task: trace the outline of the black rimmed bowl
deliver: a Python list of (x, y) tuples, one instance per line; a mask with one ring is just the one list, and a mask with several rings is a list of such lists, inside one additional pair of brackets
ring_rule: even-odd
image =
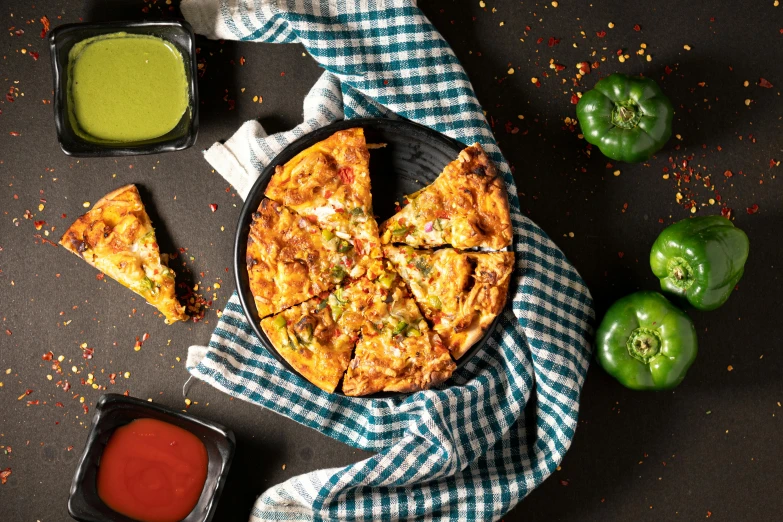
[[(415, 192), (433, 182), (447, 164), (456, 159), (459, 153), (466, 145), (424, 126), (403, 119), (356, 119), (336, 122), (305, 135), (283, 149), (263, 171), (249, 192), (241, 211), (237, 227), (234, 250), (234, 266), (238, 295), (245, 315), (264, 348), (287, 369), (297, 375), (301, 376), (275, 349), (261, 328), (253, 295), (250, 288), (246, 262), (247, 241), (253, 214), (264, 197), (264, 193), (276, 166), (284, 164), (300, 152), (340, 130), (357, 127), (363, 128), (367, 144), (387, 144), (384, 148), (370, 149), (370, 172), (373, 207), (379, 224), (394, 214), (395, 202), (401, 202), (404, 196)], [(482, 338), (456, 362), (459, 369), (487, 342), (499, 319), (499, 315)], [(391, 397), (405, 395), (397, 392), (370, 395), (365, 398)]]
[(148, 418), (159, 420), (177, 426), (194, 434), (203, 442), (207, 450), (208, 460), (207, 477), (197, 504), (182, 522), (210, 522), (217, 507), (217, 501), (224, 485), (233, 456), (236, 443), (233, 432), (216, 423), (201, 419), (192, 415), (138, 399), (117, 394), (107, 394), (100, 397), (96, 406), (88, 438), (71, 485), (68, 507), (70, 516), (81, 522), (135, 522), (135, 520), (113, 510), (104, 504), (97, 494), (97, 473), (103, 451), (115, 429), (137, 419)]
[[(54, 94), (54, 114), (58, 140), (63, 151), (69, 155), (82, 157), (143, 155), (182, 150), (195, 144), (198, 131), (198, 115), (197, 64), (195, 38), (191, 25), (184, 21), (112, 21), (113, 22), (67, 24), (57, 27), (50, 33), (49, 43), (53, 72)], [(158, 37), (174, 45), (180, 52), (185, 63), (186, 80), (188, 84), (189, 106), (176, 126), (166, 134), (156, 138), (134, 142), (111, 142), (89, 141), (79, 136), (72, 126), (68, 95), (69, 84), (68, 65), (68, 54), (73, 46), (85, 39), (115, 32), (148, 35)]]

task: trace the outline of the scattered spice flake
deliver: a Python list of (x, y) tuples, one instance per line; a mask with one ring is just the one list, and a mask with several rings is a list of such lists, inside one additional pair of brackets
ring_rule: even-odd
[(10, 336), (11, 334), (12, 336), (12, 331), (10, 329), (6, 329), (5, 331), (6, 335)]
[(8, 477), (11, 475), (12, 471), (10, 467), (9, 467), (1, 471), (0, 472), (0, 484), (4, 485), (7, 481)]
[(550, 37), (548, 40), (548, 45), (549, 47), (553, 47), (558, 44), (561, 40), (557, 38), (553, 37)]
[(50, 29), (50, 22), (47, 16), (44, 15), (44, 16), (40, 18), (41, 23), (43, 24), (43, 28), (40, 35), (42, 39), (45, 38), (47, 33)]
[(100, 273), (95, 275), (97, 281), (98, 279), (99, 281), (103, 280), (105, 275), (102, 273)]
[(83, 358), (88, 360), (92, 359), (94, 352), (94, 348), (87, 347), (83, 349), (82, 356)]
[(210, 210), (214, 213), (218, 209), (218, 205), (214, 203), (209, 205)]
[(724, 218), (731, 219), (732, 217), (733, 209), (732, 209), (728, 207), (723, 207), (721, 210), (721, 216), (726, 217)]
[(773, 88), (773, 84), (771, 83), (767, 80), (763, 78), (760, 78), (758, 84), (760, 87), (767, 88)]
[(55, 406), (61, 408), (65, 407), (64, 406), (63, 403), (58, 401), (59, 402), (55, 402)]
[(751, 215), (757, 213), (759, 209), (759, 207), (757, 204), (753, 204), (752, 206), (747, 208), (746, 210), (749, 215)]
[(241, 56), (239, 62), (241, 66), (244, 66), (246, 62), (246, 60), (244, 56)]
[(10, 93), (6, 93), (5, 97), (8, 102), (13, 103), (15, 100), (14, 96)]
[(88, 414), (89, 410), (88, 406), (85, 404), (83, 404), (82, 407), (85, 415)]
[(730, 170), (726, 170), (724, 173), (724, 176), (728, 178), (730, 178), (734, 175), (733, 174)]
[(591, 71), (591, 66), (589, 62), (580, 62), (577, 66), (581, 74), (589, 74)]
[(27, 406), (35, 406), (40, 404), (40, 400), (30, 400), (32, 401), (27, 401)]
[(606, 35), (607, 34), (605, 30), (601, 30), (601, 31), (596, 32), (596, 36), (599, 38), (604, 38)]
[(39, 59), (39, 53), (37, 52), (30, 51), (29, 53), (32, 58), (36, 61)]
[(633, 26), (633, 30), (637, 32), (641, 31), (641, 26), (638, 24), (636, 24)]
[(12, 131), (8, 133), (11, 134), (9, 135), (16, 137), (20, 136), (20, 133), (15, 131)]
[(620, 251), (619, 250), (618, 255), (619, 258), (623, 258), (624, 254), (624, 252)]
[(561, 487), (562, 486), (567, 486), (569, 485), (569, 481), (567, 480), (560, 480)]
[(576, 94), (572, 94), (571, 99), (571, 104), (575, 104), (574, 105), (578, 104), (579, 100), (579, 98)]

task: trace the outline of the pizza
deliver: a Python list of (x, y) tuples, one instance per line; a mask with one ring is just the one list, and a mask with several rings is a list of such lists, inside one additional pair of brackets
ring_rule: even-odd
[(459, 249), (504, 249), (511, 244), (512, 232), (505, 184), (478, 143), (463, 150), (432, 184), (409, 197), (409, 204), (381, 226), (381, 238), (373, 215), (369, 168), (369, 151), (361, 128), (342, 130), (296, 155), (288, 163), (276, 167), (251, 225), (247, 245), (247, 265), (250, 287), (260, 316), (262, 330), (278, 354), (303, 377), (328, 393), (340, 389), (347, 396), (364, 396), (382, 392), (410, 392), (428, 389), (449, 379), (457, 367), (455, 361), (484, 335), (504, 307), (514, 263), (514, 252), (478, 252)]
[(323, 298), (315, 297), (299, 305), (290, 308), (273, 317), (267, 317), (261, 321), (261, 327), (276, 351), (296, 370), (305, 378), (326, 392), (333, 392), (347, 369), (358, 337), (359, 325), (354, 328), (347, 328), (345, 322), (338, 324), (341, 317), (339, 295), (339, 291)]
[(321, 227), (334, 231), (335, 235), (351, 242), (360, 254), (380, 257), (380, 243), (377, 224), (374, 218), (370, 188), (369, 153), (362, 128), (354, 128), (336, 132), (328, 138), (302, 151), (284, 165), (277, 166), (265, 192), (266, 197), (285, 205), (296, 213), (310, 219)]
[(296, 214), (280, 203), (264, 198), (254, 214), (248, 235), (246, 260), (250, 286), (259, 316), (262, 318), (303, 302), (336, 286), (347, 278), (358, 278), (365, 270), (366, 260), (358, 255), (353, 245), (349, 241), (340, 238), (328, 229), (321, 229), (310, 220)]
[(383, 250), (384, 256), (390, 260), (409, 287), (427, 319), (433, 323), (433, 327), (456, 360), (462, 357), (469, 348), (481, 338), (505, 305), (514, 262), (514, 252), (464, 252), (450, 248), (435, 250), (416, 250), (409, 246), (401, 247), (386, 245)]
[[(361, 396), (381, 392), (410, 392), (424, 390), (443, 382), (451, 376), (456, 366), (449, 353), (437, 337), (431, 334), (429, 327), (404, 283), (393, 270), (388, 270), (372, 282), (370, 288), (357, 287), (359, 295), (355, 302), (353, 294), (348, 296), (347, 303), (354, 309), (359, 308), (362, 316), (361, 335), (356, 345), (355, 352), (344, 378), (342, 389), (347, 396)], [(362, 294), (368, 297), (361, 299)]]
[(403, 243), (416, 247), (434, 247), (448, 245), (462, 249), (480, 247), (498, 250), (511, 245), (512, 232), (506, 187), (491, 161), (478, 143), (461, 151), (457, 159), (446, 166), (434, 183), (407, 197), (409, 204), (381, 225), (380, 230), (382, 244)]
[(175, 294), (175, 274), (167, 265), (167, 256), (161, 256), (154, 229), (135, 185), (128, 185), (117, 189), (100, 199), (88, 212), (77, 219), (68, 229), (59, 241), (61, 245), (116, 281), (140, 295), (159, 310), (165, 317), (167, 323), (188, 320), (185, 309), (178, 301)]

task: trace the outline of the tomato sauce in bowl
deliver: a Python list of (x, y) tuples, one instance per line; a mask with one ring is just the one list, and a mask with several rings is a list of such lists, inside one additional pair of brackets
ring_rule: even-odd
[(169, 423), (150, 418), (139, 418), (115, 430), (110, 437), (101, 457), (97, 475), (97, 493), (101, 500), (109, 507), (117, 512), (142, 522), (176, 522), (186, 518), (199, 501), (207, 477), (208, 465), (208, 454), (204, 443), (191, 432)]

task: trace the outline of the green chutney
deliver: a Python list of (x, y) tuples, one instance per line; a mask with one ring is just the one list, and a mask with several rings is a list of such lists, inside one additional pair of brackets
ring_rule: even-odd
[(71, 125), (80, 137), (91, 141), (132, 142), (147, 140), (163, 136), (176, 127), (189, 105), (188, 85), (183, 57), (174, 45), (158, 37), (120, 32), (86, 39), (76, 44), (69, 53), (69, 100)]

